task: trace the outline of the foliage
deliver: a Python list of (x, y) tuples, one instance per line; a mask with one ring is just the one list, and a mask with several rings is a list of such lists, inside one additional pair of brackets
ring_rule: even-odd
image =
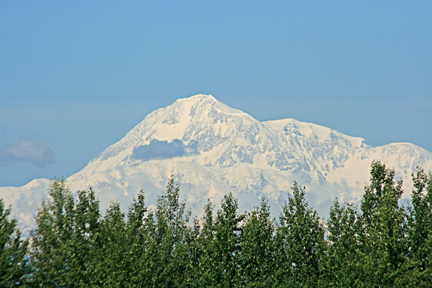
[(362, 226), (359, 237), (361, 248), (360, 252), (365, 262), (363, 266), (370, 285), (376, 285), (389, 286), (394, 285), (395, 279), (398, 275), (403, 264), (406, 259), (407, 245), (406, 232), (406, 212), (403, 207), (399, 207), (398, 203), (403, 193), (401, 180), (397, 184), (394, 179), (394, 171), (386, 168), (384, 164), (374, 161), (371, 167), (371, 175), (370, 184), (365, 187), (365, 193), (361, 205), (361, 215), (360, 219)]
[(305, 190), (295, 182), (292, 188), (294, 194), (288, 196), (288, 201), (282, 208), (279, 226), (277, 230), (276, 239), (278, 250), (276, 260), (279, 268), (277, 272), (278, 283), (286, 285), (305, 286), (313, 286), (317, 284), (321, 274), (320, 262), (321, 264), (325, 246), (324, 237), (324, 228), (316, 211), (309, 207), (305, 197)]
[(274, 269), (273, 262), (275, 252), (277, 249), (274, 239), (275, 225), (270, 216), (270, 208), (266, 198), (263, 198), (260, 207), (247, 214), (245, 220), (242, 230), (240, 242), (241, 242), (241, 265), (242, 281), (249, 287), (268, 287), (274, 284), (274, 279), (273, 274)]
[(278, 222), (271, 218), (267, 199), (263, 199), (260, 206), (240, 214), (237, 199), (230, 193), (224, 196), (220, 209), (215, 212), (213, 204), (208, 200), (202, 219), (193, 218), (180, 198), (180, 190), (171, 176), (164, 192), (158, 198), (155, 211), (147, 208), (143, 191), (139, 192), (126, 213), (122, 212), (119, 202), (112, 202), (104, 215), (100, 212), (99, 203), (92, 189), (71, 193), (64, 180), (52, 180), (47, 198), (39, 206), (36, 217), (36, 228), (29, 239), (22, 240), (15, 219), (9, 220), (10, 212), (0, 199), (0, 286), (53, 287), (432, 287), (432, 176), (419, 169), (413, 176), (412, 204), (406, 208), (399, 205), (402, 194), (402, 182), (395, 182), (395, 172), (378, 161), (372, 162), (370, 182), (367, 186), (359, 208), (334, 200), (328, 220), (324, 222), (307, 202), (305, 189), (294, 182), (291, 193), (282, 208)]
[(225, 287), (230, 287), (239, 285), (240, 281), (240, 276), (238, 272), (240, 264), (241, 242), (240, 244), (241, 228), (241, 223), (244, 219), (244, 215), (237, 215), (238, 205), (237, 199), (235, 199), (230, 192), (229, 194), (224, 196), (221, 207), (217, 214), (214, 226), (215, 235), (214, 242), (214, 259), (217, 264), (214, 268), (216, 273), (214, 281), (221, 284)]
[(52, 182), (48, 193), (49, 199), (43, 201), (37, 212), (36, 221), (37, 228), (31, 235), (32, 243), (30, 253), (33, 269), (31, 275), (33, 283), (44, 286), (63, 287), (81, 287), (94, 285), (98, 266), (95, 262), (98, 252), (98, 245), (102, 239), (100, 232), (100, 225), (101, 217), (99, 211), (99, 205), (92, 190), (78, 192), (78, 200), (75, 202), (70, 191), (63, 180)]
[(361, 286), (361, 280), (364, 276), (362, 269), (364, 263), (363, 258), (360, 253), (361, 246), (358, 240), (359, 234), (361, 230), (361, 224), (359, 220), (359, 215), (352, 205), (347, 204), (341, 205), (336, 198), (330, 210), (330, 216), (327, 222), (327, 231), (328, 235), (327, 248), (327, 256), (324, 265), (325, 274), (324, 281), (329, 287), (352, 287)]
[(400, 285), (422, 287), (430, 287), (432, 284), (432, 200), (432, 174), (426, 174), (423, 170), (418, 169), (417, 173), (413, 175), (414, 189), (412, 192), (412, 206), (409, 210), (408, 223), (408, 241), (409, 245), (408, 260), (405, 264), (402, 275), (396, 280)]
[(11, 287), (18, 286), (23, 283), (25, 277), (28, 271), (27, 261), (25, 257), (27, 250), (28, 240), (23, 241), (15, 219), (9, 220), (11, 211), (9, 207), (6, 210), (2, 199), (0, 199), (0, 287)]

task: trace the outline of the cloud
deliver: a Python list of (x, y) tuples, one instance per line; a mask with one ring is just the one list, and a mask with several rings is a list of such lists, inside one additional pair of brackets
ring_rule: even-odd
[(134, 149), (132, 157), (139, 160), (148, 161), (154, 159), (168, 159), (176, 157), (180, 157), (196, 153), (196, 144), (195, 142), (190, 145), (186, 146), (184, 144), (181, 140), (176, 139), (169, 143), (166, 141), (153, 140), (150, 144), (137, 147)]
[(34, 165), (40, 168), (43, 168), (47, 165), (55, 163), (55, 155), (51, 148), (47, 145), (45, 141), (41, 140), (34, 140), (22, 137), (16, 143), (3, 145), (0, 149), (0, 161), (9, 162), (29, 162)]

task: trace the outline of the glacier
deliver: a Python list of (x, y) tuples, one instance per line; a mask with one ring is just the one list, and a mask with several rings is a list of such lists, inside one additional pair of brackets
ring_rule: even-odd
[[(373, 160), (379, 160), (395, 170), (397, 179), (404, 180), (405, 198), (409, 198), (412, 185), (411, 174), (415, 172), (417, 166), (432, 172), (432, 153), (410, 143), (394, 143), (377, 147), (369, 146), (363, 138), (348, 136), (324, 126), (287, 119), (262, 122), (243, 112), (225, 105), (210, 95), (197, 95), (178, 100), (168, 107), (159, 109), (149, 114), (120, 140), (109, 147), (77, 173), (65, 179), (73, 193), (91, 186), (100, 200), (102, 209), (107, 209), (111, 200), (118, 200), (125, 210), (140, 190), (144, 189), (148, 206), (154, 207), (157, 197), (164, 189), (169, 177), (173, 175), (180, 188), (181, 194), (194, 215), (200, 215), (208, 198), (217, 205), (226, 193), (231, 192), (238, 198), (241, 210), (246, 210), (258, 205), (263, 196), (268, 199), (275, 217), (283, 204), (294, 181), (305, 187), (309, 204), (315, 208), (321, 216), (326, 216), (334, 198), (347, 202), (358, 203), (368, 182), (370, 165)], [(45, 196), (51, 180), (45, 179), (36, 179), (21, 187), (0, 187), (0, 197), (9, 205), (25, 233), (33, 227), (36, 208)]]

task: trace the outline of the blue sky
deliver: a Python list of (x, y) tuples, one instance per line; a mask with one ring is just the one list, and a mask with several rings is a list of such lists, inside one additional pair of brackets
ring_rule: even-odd
[(246, 112), (261, 121), (288, 118), (324, 125), (349, 135), (363, 137), (371, 145), (378, 146), (393, 142), (411, 142), (432, 152), (432, 1), (119, 1), (0, 1), (0, 186), (21, 186), (35, 178), (67, 177), (81, 169), (108, 146), (119, 140), (149, 113), (182, 98), (198, 94), (211, 94), (228, 105)]

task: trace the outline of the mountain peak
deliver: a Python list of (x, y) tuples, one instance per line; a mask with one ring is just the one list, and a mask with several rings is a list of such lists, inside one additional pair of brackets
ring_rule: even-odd
[[(100, 154), (98, 158), (100, 161), (104, 161), (115, 156), (119, 161), (131, 153), (137, 147), (148, 145), (153, 141), (159, 141), (170, 143), (176, 140), (181, 140), (185, 145), (189, 145), (191, 141), (196, 141), (197, 134), (201, 135), (201, 145), (211, 145), (206, 143), (212, 143), (214, 139), (214, 135), (217, 134), (216, 138), (226, 139), (228, 130), (235, 130), (235, 127), (230, 124), (235, 119), (239, 122), (254, 120), (251, 116), (239, 110), (230, 107), (217, 100), (211, 95), (198, 94), (187, 98), (182, 98), (177, 100), (172, 104), (164, 108), (159, 109), (149, 114), (120, 141), (112, 145)], [(118, 165), (117, 159), (114, 164)]]
[(194, 110), (195, 111), (200, 111), (205, 113), (213, 108), (220, 112), (231, 114), (236, 114), (240, 113), (244, 114), (245, 113), (237, 109), (234, 109), (219, 101), (215, 97), (211, 95), (202, 94), (198, 94), (187, 98), (181, 98), (177, 100), (171, 105), (163, 109), (174, 110), (184, 109), (189, 110), (190, 114), (195, 114)]
[(191, 101), (196, 102), (208, 100), (216, 102), (217, 101), (215, 97), (210, 94), (198, 94), (189, 97), (183, 98), (181, 98), (175, 101), (176, 102), (181, 101), (179, 102), (186, 101)]
[[(274, 171), (270, 173), (286, 173), (294, 175), (305, 184), (316, 183), (324, 186), (331, 174), (342, 169), (349, 164), (349, 159), (369, 159), (364, 155), (372, 153), (373, 147), (366, 145), (363, 138), (349, 136), (324, 126), (287, 119), (262, 122), (239, 110), (227, 106), (210, 95), (199, 94), (191, 97), (179, 99), (169, 106), (157, 110), (150, 114), (121, 140), (102, 152), (98, 158), (91, 161), (79, 174), (86, 176), (123, 167), (144, 167), (155, 164), (159, 165), (165, 160), (186, 165), (200, 165), (206, 169), (238, 169), (242, 167), (251, 171)], [(391, 151), (400, 150), (399, 146)]]
[[(192, 209), (199, 213), (207, 200), (220, 201), (225, 193), (232, 192), (241, 202), (252, 207), (258, 204), (262, 196), (266, 196), (276, 210), (282, 204), (288, 190), (294, 180), (307, 186), (310, 203), (320, 211), (327, 210), (335, 196), (344, 201), (356, 202), (360, 199), (369, 176), (368, 169), (373, 158), (382, 161), (395, 169), (396, 175), (408, 183), (417, 166), (432, 172), (432, 154), (414, 145), (397, 143), (376, 147), (367, 146), (362, 138), (348, 136), (324, 126), (288, 119), (260, 122), (244, 112), (225, 105), (210, 95), (199, 94), (188, 98), (179, 99), (169, 106), (156, 110), (148, 115), (122, 139), (109, 147), (83, 169), (67, 179), (72, 191), (86, 189), (90, 184), (101, 197), (101, 207), (107, 208), (111, 199), (116, 199), (124, 205), (128, 204), (138, 191), (143, 188), (146, 192), (146, 200), (150, 205), (156, 203), (157, 195), (164, 187), (170, 174), (181, 184), (182, 193)], [(0, 188), (0, 193), (9, 204), (13, 204), (20, 219), (29, 225), (36, 206), (45, 193), (50, 181), (42, 179), (34, 181), (23, 187), (16, 188), (12, 187)]]
[(210, 104), (213, 105), (219, 102), (215, 97), (211, 95), (202, 94), (198, 94), (196, 95), (184, 98), (180, 98), (178, 99), (172, 104), (163, 109), (169, 108), (170, 107), (174, 107), (177, 109), (182, 106), (198, 105), (204, 103)]

